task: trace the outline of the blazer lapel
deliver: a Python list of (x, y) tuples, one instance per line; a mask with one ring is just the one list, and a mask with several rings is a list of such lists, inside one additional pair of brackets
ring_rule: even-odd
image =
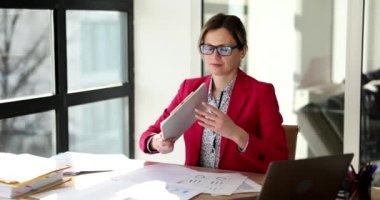
[[(245, 91), (250, 91), (248, 86), (246, 85), (244, 80), (247, 75), (241, 71), (239, 69), (238, 74), (231, 95), (230, 101), (228, 107), (227, 114), (231, 119), (233, 121), (236, 123), (238, 121), (240, 113), (243, 112), (245, 103), (248, 97), (248, 95)], [(225, 147), (227, 143), (228, 142), (226, 138), (222, 137), (221, 142), (220, 155), (219, 159), (221, 160), (225, 151)]]

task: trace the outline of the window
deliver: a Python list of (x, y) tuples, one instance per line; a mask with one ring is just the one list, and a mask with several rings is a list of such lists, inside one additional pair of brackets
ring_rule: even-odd
[(118, 153), (123, 152), (124, 146), (122, 141), (129, 141), (124, 137), (125, 127), (128, 123), (126, 119), (128, 119), (128, 115), (125, 114), (128, 109), (128, 100), (121, 98), (109, 100), (83, 105), (70, 107), (69, 112), (69, 145), (70, 145), (69, 149), (73, 151), (84, 152), (90, 151), (94, 153)]
[(96, 0), (92, 1), (70, 0), (62, 2), (57, 0), (32, 2), (20, 0), (0, 2), (0, 125), (0, 152), (29, 153), (42, 156), (50, 156), (56, 153), (70, 150), (94, 153), (123, 153), (130, 157), (134, 157), (133, 128), (134, 87), (133, 66), (133, 41), (133, 0)]
[(259, 80), (272, 83), (275, 87), (281, 113), (285, 124), (298, 124), (300, 128), (298, 140), (296, 157), (300, 158), (343, 153), (343, 138), (344, 102), (342, 98), (344, 94), (345, 64), (345, 56), (346, 8), (345, 2), (325, 1), (292, 0), (284, 1), (279, 0), (235, 1), (222, 1), (204, 0), (204, 19), (206, 20), (215, 14), (221, 12), (238, 16), (246, 26), (248, 41), (247, 61), (242, 67), (246, 72)]
[[(50, 95), (54, 93), (53, 59), (54, 53), (52, 37), (53, 39), (52, 26), (52, 19), (51, 12), (47, 10), (13, 9), (0, 9), (0, 48), (1, 62), (0, 66), (1, 71), (0, 79), (2, 87), (0, 89), (1, 101), (12, 101), (12, 99), (21, 99), (39, 96)], [(30, 26), (30, 23), (34, 21), (40, 22)]]
[(123, 48), (128, 45), (125, 38), (126, 34), (124, 26), (127, 16), (123, 13), (116, 11), (67, 11), (67, 30), (68, 74), (68, 88), (69, 92), (90, 88), (105, 87), (112, 85), (120, 85), (124, 82), (128, 81), (125, 77), (123, 70), (126, 65), (127, 59), (126, 48)]
[[(368, 162), (380, 163), (380, 108), (380, 55), (379, 57), (380, 49), (380, 39), (379, 35), (380, 31), (380, 24), (379, 15), (380, 1), (368, 0), (365, 3), (365, 17), (363, 39), (364, 39), (363, 50), (362, 77), (362, 84), (361, 91), (362, 95), (361, 106), (361, 133), (360, 155), (361, 153), (360, 161), (363, 166)], [(377, 181), (377, 185), (379, 185), (380, 181)]]

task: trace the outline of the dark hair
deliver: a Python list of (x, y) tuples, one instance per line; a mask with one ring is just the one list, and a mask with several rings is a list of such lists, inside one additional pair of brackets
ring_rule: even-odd
[(239, 18), (233, 15), (226, 15), (222, 13), (219, 13), (208, 20), (203, 27), (199, 40), (199, 45), (203, 44), (204, 42), (204, 38), (208, 31), (217, 29), (222, 28), (223, 28), (227, 29), (236, 41), (239, 49), (243, 49), (243, 47), (247, 45), (246, 31), (244, 26)]

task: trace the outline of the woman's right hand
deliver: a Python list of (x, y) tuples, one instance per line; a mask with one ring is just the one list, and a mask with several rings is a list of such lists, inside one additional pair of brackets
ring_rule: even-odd
[(173, 138), (165, 139), (164, 140), (162, 132), (158, 134), (154, 135), (152, 140), (151, 144), (150, 144), (152, 148), (158, 151), (163, 154), (166, 154), (172, 152), (174, 149), (174, 145), (175, 139)]

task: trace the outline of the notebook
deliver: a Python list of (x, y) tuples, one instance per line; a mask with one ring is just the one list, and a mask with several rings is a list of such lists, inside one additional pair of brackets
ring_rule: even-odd
[(344, 154), (340, 155), (324, 156), (305, 159), (281, 161), (275, 161), (270, 164), (259, 196), (250, 198), (250, 199), (263, 200), (271, 200), (275, 199), (290, 200), (290, 199), (294, 200), (303, 199), (312, 200), (316, 199), (321, 200), (332, 200), (336, 199), (337, 194), (347, 173), (348, 169), (353, 157), (353, 154)]
[(162, 129), (164, 139), (173, 138), (178, 138), (196, 121), (194, 108), (202, 109), (201, 102), (207, 102), (207, 88), (205, 83), (202, 83), (197, 89), (189, 94), (171, 113), (169, 117), (164, 120), (161, 124), (161, 131)]

